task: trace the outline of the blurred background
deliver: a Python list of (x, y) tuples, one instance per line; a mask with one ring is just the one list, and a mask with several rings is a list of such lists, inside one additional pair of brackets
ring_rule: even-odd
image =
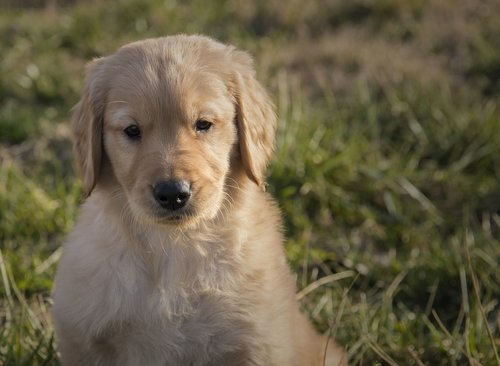
[(500, 0), (318, 0), (314, 1), (160, 0), (77, 1), (73, 0), (0, 0), (0, 365), (58, 365), (50, 317), (50, 289), (64, 238), (74, 224), (82, 198), (80, 182), (75, 178), (68, 121), (82, 89), (86, 63), (93, 58), (112, 53), (123, 44), (143, 38), (180, 33), (203, 33), (246, 50), (253, 54), (259, 80), (269, 89), (278, 110), (279, 126), (276, 155), (269, 170), (269, 188), (283, 210), (287, 237), (286, 250), (297, 280), (299, 302), (320, 331), (331, 332), (348, 350), (351, 365), (499, 365), (500, 329)]

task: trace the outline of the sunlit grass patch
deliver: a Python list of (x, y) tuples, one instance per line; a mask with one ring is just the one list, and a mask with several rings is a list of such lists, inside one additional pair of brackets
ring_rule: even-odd
[(41, 295), (33, 296), (28, 300), (23, 294), (14, 281), (11, 268), (0, 250), (0, 277), (3, 287), (3, 295), (0, 301), (1, 310), (0, 315), (0, 340), (0, 362), (4, 365), (58, 365), (53, 332), (50, 316), (50, 305), (45, 297)]
[[(61, 244), (63, 236), (74, 223), (76, 208), (80, 199), (80, 191), (78, 186), (74, 184), (72, 174), (68, 175), (68, 162), (64, 157), (69, 158), (67, 137), (62, 136), (58, 138), (43, 136), (43, 139), (22, 145), (3, 153), (0, 159), (0, 240), (5, 260), (11, 267), (13, 277), (21, 290), (33, 293), (41, 291), (47, 293), (51, 286), (53, 274), (53, 262), (48, 265), (47, 261)], [(57, 147), (58, 143), (63, 145)]]
[[(494, 172), (500, 153), (499, 146), (492, 137), (498, 135), (498, 109), (490, 104), (478, 107), (477, 100), (453, 100), (447, 92), (403, 84), (389, 89), (361, 88), (347, 104), (318, 102), (306, 103), (301, 88), (288, 86), (292, 82), (282, 75), (279, 84), (278, 106), (281, 118), (278, 151), (271, 170), (270, 189), (279, 199), (287, 224), (289, 257), (299, 272), (298, 283), (309, 294), (301, 299), (303, 304), (325, 331), (332, 323), (336, 334), (349, 345), (351, 360), (356, 364), (376, 364), (377, 360), (396, 365), (483, 363), (483, 359), (496, 360), (494, 349), (497, 341), (488, 335), (486, 324), (494, 334), (498, 334), (498, 286), (499, 266), (486, 257), (500, 258), (498, 240), (500, 217), (491, 204), (499, 193)], [(472, 291), (472, 275), (482, 278), (479, 298)], [(315, 295), (316, 282), (329, 289)], [(469, 251), (474, 265), (469, 269), (467, 257)], [(483, 318), (480, 308), (486, 309)], [(315, 292), (309, 293), (312, 284)]]

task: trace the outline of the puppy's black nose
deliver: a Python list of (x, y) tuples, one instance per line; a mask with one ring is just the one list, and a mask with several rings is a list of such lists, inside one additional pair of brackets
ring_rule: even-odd
[(153, 188), (153, 195), (155, 199), (161, 207), (174, 211), (179, 209), (185, 206), (189, 199), (191, 195), (191, 191), (189, 183), (185, 181), (163, 181), (157, 183)]

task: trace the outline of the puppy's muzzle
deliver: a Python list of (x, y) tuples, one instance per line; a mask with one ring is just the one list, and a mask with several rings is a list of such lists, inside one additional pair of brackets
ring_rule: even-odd
[(163, 181), (157, 183), (153, 188), (153, 195), (156, 201), (162, 208), (167, 209), (173, 211), (180, 209), (186, 205), (189, 200), (191, 196), (191, 188), (189, 183), (185, 181), (181, 180)]

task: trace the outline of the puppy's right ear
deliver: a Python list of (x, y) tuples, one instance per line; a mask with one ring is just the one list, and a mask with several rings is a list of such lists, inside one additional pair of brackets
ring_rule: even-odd
[(87, 67), (87, 74), (84, 91), (80, 100), (73, 109), (72, 121), (72, 125), (74, 137), (74, 151), (76, 158), (77, 168), (83, 180), (83, 192), (85, 197), (89, 196), (96, 184), (98, 179), (101, 166), (102, 154), (102, 141), (104, 109), (106, 94), (104, 87), (105, 83), (103, 69), (105, 59), (101, 58), (90, 62)]
[(233, 76), (234, 90), (233, 92), (236, 104), (236, 121), (237, 125), (241, 160), (247, 176), (263, 190), (265, 190), (265, 170), (270, 160), (274, 145), (276, 126), (277, 121), (273, 103), (265, 90), (257, 80), (253, 66), (253, 60), (246, 52), (238, 51), (233, 49), (233, 56), (235, 72)]

